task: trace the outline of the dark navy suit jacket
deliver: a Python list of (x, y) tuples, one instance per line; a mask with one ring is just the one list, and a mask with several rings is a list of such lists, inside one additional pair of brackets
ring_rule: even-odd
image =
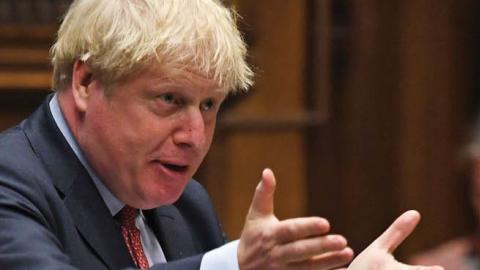
[[(112, 217), (87, 172), (76, 157), (57, 127), (50, 112), (48, 104), (51, 96), (31, 116), (18, 125), (0, 134), (0, 270), (13, 270), (100, 269), (113, 269), (134, 268), (133, 263), (123, 241), (118, 223)], [(198, 182), (191, 180), (180, 198), (175, 204), (144, 211), (148, 223), (157, 237), (169, 263), (156, 265), (150, 269), (157, 270), (178, 269), (186, 270), (199, 268), (203, 253), (225, 243), (225, 239), (207, 193)]]

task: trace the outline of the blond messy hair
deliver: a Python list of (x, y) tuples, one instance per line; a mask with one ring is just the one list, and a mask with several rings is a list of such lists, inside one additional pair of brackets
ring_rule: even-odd
[(253, 73), (246, 62), (246, 47), (243, 39), (236, 26), (236, 13), (222, 5), (219, 0), (75, 0), (66, 14), (58, 33), (57, 40), (51, 49), (52, 63), (54, 68), (53, 83), (54, 90), (62, 90), (70, 87), (73, 64), (78, 59), (87, 62), (97, 77), (106, 85), (110, 85), (121, 79), (149, 67), (154, 61), (162, 67), (171, 65), (195, 71), (215, 80), (220, 87), (226, 91), (247, 90), (252, 83)]

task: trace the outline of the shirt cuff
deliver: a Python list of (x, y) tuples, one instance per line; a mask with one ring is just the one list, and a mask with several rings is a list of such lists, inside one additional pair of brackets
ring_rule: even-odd
[(212, 250), (204, 254), (201, 263), (200, 270), (215, 270), (219, 269), (226, 270), (239, 270), (237, 254), (237, 251), (239, 240), (235, 240), (218, 248)]

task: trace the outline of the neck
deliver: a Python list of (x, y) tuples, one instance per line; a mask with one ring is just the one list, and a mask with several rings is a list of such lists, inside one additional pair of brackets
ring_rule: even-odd
[(66, 122), (74, 137), (78, 142), (78, 129), (81, 118), (81, 114), (75, 108), (74, 100), (72, 92), (68, 89), (63, 91), (57, 92), (59, 105)]

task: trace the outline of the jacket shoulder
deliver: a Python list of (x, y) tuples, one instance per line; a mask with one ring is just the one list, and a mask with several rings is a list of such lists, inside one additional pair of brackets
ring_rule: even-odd
[(212, 249), (213, 248), (223, 244), (226, 242), (226, 238), (209, 195), (205, 188), (200, 183), (195, 180), (190, 180), (185, 189), (182, 195), (176, 203), (174, 204), (188, 223), (192, 224), (192, 229), (201, 237), (209, 237), (210, 239), (204, 241), (213, 243)]
[(39, 161), (24, 132), (18, 125), (1, 133), (0, 134), (0, 153), (3, 153), (0, 156), (0, 181), (10, 178), (14, 178), (18, 180), (25, 179), (32, 179), (41, 169), (39, 166)]

